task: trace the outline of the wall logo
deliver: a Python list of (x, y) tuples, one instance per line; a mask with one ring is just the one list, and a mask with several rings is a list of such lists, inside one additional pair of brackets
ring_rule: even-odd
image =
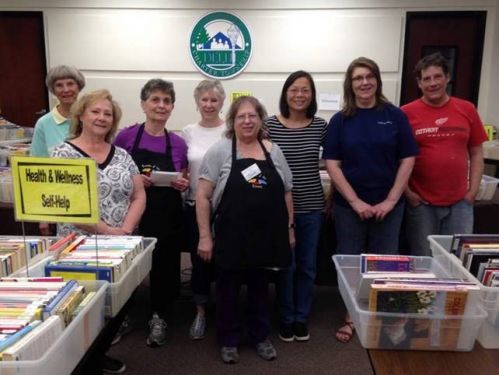
[(252, 49), (252, 40), (248, 29), (241, 19), (232, 13), (224, 12), (212, 12), (202, 17), (195, 25), (191, 33), (189, 46), (191, 58), (196, 68), (204, 74), (213, 78), (224, 79), (232, 78), (242, 72), (248, 64), (251, 57)]

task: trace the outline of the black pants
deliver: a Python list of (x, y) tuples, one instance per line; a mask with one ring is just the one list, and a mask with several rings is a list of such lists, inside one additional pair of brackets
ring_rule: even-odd
[(199, 239), (199, 235), (196, 217), (195, 206), (186, 205), (184, 212), (184, 220), (187, 248), (190, 252), (192, 266), (191, 285), (195, 305), (203, 305), (208, 302), (211, 282), (214, 280), (215, 268), (214, 258), (210, 262), (206, 262), (197, 255), (197, 250)]
[(157, 313), (160, 317), (164, 318), (169, 314), (172, 303), (180, 295), (180, 259), (182, 239), (182, 230), (174, 230), (162, 224), (162, 228), (158, 228), (158, 223), (162, 223), (161, 216), (153, 218), (142, 220), (140, 227), (141, 236), (157, 238), (157, 242), (152, 255), (152, 267), (150, 273), (150, 291), (151, 311)]

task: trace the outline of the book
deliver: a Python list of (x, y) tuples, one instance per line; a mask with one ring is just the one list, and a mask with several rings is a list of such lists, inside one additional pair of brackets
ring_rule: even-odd
[(69, 280), (63, 288), (59, 292), (55, 297), (51, 299), (47, 305), (43, 309), (43, 320), (54, 314), (57, 309), (65, 300), (69, 296), (71, 291), (79, 286), (75, 280)]
[(42, 322), (38, 320), (37, 321), (31, 322), (26, 325), (20, 329), (16, 332), (9, 336), (5, 339), (0, 342), (0, 352), (4, 351), (4, 350), (12, 345), (22, 338), (24, 336), (33, 330), (33, 328), (40, 324)]
[(0, 277), (0, 282), (64, 282), (63, 278), (59, 277), (2, 277), (1, 279)]
[(462, 259), (461, 255), (463, 246), (468, 243), (499, 243), (499, 235), (489, 234), (455, 234), (452, 239), (451, 245), (450, 252), (456, 255), (457, 257)]
[(85, 290), (83, 286), (79, 286), (71, 291), (69, 295), (61, 305), (57, 309), (54, 314), (60, 316), (66, 327), (70, 323), (73, 317), (73, 312), (83, 299)]
[(97, 293), (93, 291), (89, 291), (84, 297), (82, 301), (81, 301), (73, 312), (73, 320), (76, 315), (77, 315), (89, 304), (92, 299), (96, 294)]
[(369, 296), (369, 311), (397, 313), (404, 314), (439, 315), (445, 316), (454, 315), (463, 315), (465, 311), (468, 295), (468, 291), (467, 287), (450, 285), (443, 286), (439, 285), (391, 285), (373, 284), (371, 287), (371, 292)]
[(413, 267), (413, 260), (408, 256), (388, 255), (366, 254), (360, 254), (360, 269), (361, 273), (370, 272), (385, 272), (389, 271), (404, 272), (408, 272), (412, 271)]
[(104, 280), (110, 282), (114, 282), (113, 273), (113, 267), (100, 267), (84, 265), (76, 265), (60, 264), (50, 263), (45, 266), (45, 276), (59, 276), (64, 278), (64, 280)]
[(367, 300), (369, 297), (370, 288), (372, 283), (379, 279), (393, 278), (397, 279), (404, 278), (436, 278), (435, 274), (429, 271), (427, 272), (370, 272), (362, 273), (358, 286), (357, 291), (357, 299), (362, 300)]
[(47, 320), (40, 324), (38, 324), (29, 332), (15, 343), (4, 350), (2, 354), (2, 361), (19, 361), (36, 360), (42, 357), (45, 353), (58, 338), (62, 334), (64, 327), (62, 321), (59, 316), (50, 316)]

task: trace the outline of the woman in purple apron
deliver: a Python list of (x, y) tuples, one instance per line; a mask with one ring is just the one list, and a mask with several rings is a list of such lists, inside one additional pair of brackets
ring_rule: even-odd
[[(149, 324), (150, 332), (146, 344), (153, 347), (164, 345), (166, 337), (166, 316), (174, 299), (180, 294), (180, 255), (182, 243), (182, 204), (181, 191), (185, 191), (189, 184), (188, 180), (182, 176), (186, 174), (187, 162), (187, 145), (181, 137), (167, 131), (165, 127), (174, 107), (175, 95), (172, 83), (161, 79), (150, 79), (141, 90), (141, 105), (146, 117), (145, 123), (137, 124), (122, 130), (115, 139), (115, 144), (125, 148), (131, 155), (141, 172), (147, 196), (146, 208), (139, 226), (140, 234), (147, 237), (154, 237), (158, 240), (154, 249), (150, 277), (151, 317)], [(180, 177), (169, 186), (155, 186), (149, 176), (153, 171), (180, 172)]]

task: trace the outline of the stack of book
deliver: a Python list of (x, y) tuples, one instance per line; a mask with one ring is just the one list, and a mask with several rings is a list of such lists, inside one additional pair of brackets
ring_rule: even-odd
[(55, 250), (58, 254), (56, 258), (48, 263), (45, 267), (45, 276), (58, 276), (62, 277), (66, 280), (72, 279), (81, 280), (104, 280), (113, 283), (119, 282), (131, 265), (135, 256), (143, 250), (143, 238), (138, 236), (78, 236), (64, 246), (59, 249)]
[(47, 251), (49, 244), (49, 240), (45, 238), (28, 238), (24, 239), (22, 238), (0, 237), (0, 277), (7, 276), (25, 266), (30, 259), (43, 252)]
[(357, 291), (357, 299), (361, 301), (368, 300), (372, 283), (379, 279), (388, 279), (393, 278), (398, 279), (402, 278), (407, 279), (427, 279), (436, 277), (434, 273), (426, 269), (416, 269), (414, 262), (414, 258), (407, 256), (397, 255), (360, 254), (360, 266), (361, 276)]
[(485, 286), (495, 287), (499, 285), (499, 235), (462, 234), (458, 234), (453, 236), (451, 248), (451, 252), (455, 254), (462, 262), (464, 267)]
[[(377, 258), (367, 255), (360, 260), (365, 263), (363, 276), (361, 280), (371, 275), (368, 297), (368, 311), (377, 313), (370, 325), (369, 334), (369, 340), (377, 346), (385, 348), (412, 349), (429, 349), (433, 347), (442, 350), (451, 350), (459, 348), (462, 319), (458, 318), (475, 314), (480, 294), (480, 287), (475, 283), (464, 279), (446, 278), (439, 278), (429, 270), (415, 270), (413, 257), (395, 256), (386, 257), (381, 255)], [(390, 269), (395, 270), (390, 274), (386, 274)]]
[(90, 300), (95, 293), (90, 293), (84, 298), (85, 289), (73, 280), (65, 282), (60, 278), (40, 278), (0, 278), (0, 360), (26, 360), (39, 358), (59, 336), (63, 330)]

